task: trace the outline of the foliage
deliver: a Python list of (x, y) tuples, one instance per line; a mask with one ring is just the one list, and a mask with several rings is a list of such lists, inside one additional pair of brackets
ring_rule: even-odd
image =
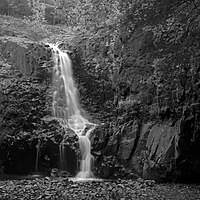
[(43, 24), (46, 22), (45, 17), (45, 10), (46, 6), (45, 4), (40, 2), (40, 0), (29, 0), (29, 4), (31, 8), (33, 14), (28, 18), (30, 18), (32, 22), (36, 23)]
[(31, 14), (31, 9), (28, 3), (28, 0), (14, 0), (16, 1), (8, 0), (1, 0), (0, 5), (0, 14), (13, 16), (14, 17), (21, 18), (30, 16), (32, 13)]

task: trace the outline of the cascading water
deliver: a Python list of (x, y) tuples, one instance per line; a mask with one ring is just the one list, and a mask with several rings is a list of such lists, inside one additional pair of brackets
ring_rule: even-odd
[(93, 156), (91, 154), (91, 143), (89, 139), (90, 134), (94, 127), (88, 131), (87, 132), (85, 136), (79, 136), (79, 145), (81, 153), (81, 159), (82, 157), (80, 171), (77, 175), (77, 178), (85, 178), (83, 179), (94, 177), (93, 172), (92, 174), (91, 167), (92, 163), (91, 163), (93, 160)]
[(36, 160), (35, 169), (35, 173), (38, 173), (38, 167), (39, 157), (39, 153), (40, 149), (41, 141), (42, 140), (38, 139), (38, 142), (36, 146)]
[(63, 139), (59, 146), (60, 161), (60, 168), (61, 170), (65, 170), (66, 164), (65, 156), (66, 158), (65, 153), (65, 146), (64, 141)]
[[(94, 177), (91, 168), (91, 163), (93, 158), (91, 154), (91, 144), (89, 138), (91, 131), (94, 129), (95, 125), (91, 123), (86, 119), (82, 116), (80, 107), (77, 95), (77, 89), (74, 82), (73, 78), (71, 61), (68, 55), (62, 51), (56, 46), (49, 44), (49, 45), (53, 50), (53, 58), (55, 63), (54, 68), (54, 72), (53, 85), (55, 89), (53, 96), (53, 113), (54, 117), (59, 118), (62, 124), (63, 125), (68, 127), (74, 131), (77, 135), (79, 139), (79, 145), (81, 153), (81, 164), (79, 173), (77, 174), (77, 178), (83, 179), (92, 178)], [(64, 157), (62, 152), (64, 152), (64, 139), (60, 145), (61, 170), (64, 162)], [(87, 125), (92, 125), (92, 127), (84, 134)]]

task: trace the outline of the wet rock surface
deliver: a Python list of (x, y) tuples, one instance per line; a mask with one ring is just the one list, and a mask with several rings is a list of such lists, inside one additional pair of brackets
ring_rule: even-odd
[(153, 181), (140, 179), (134, 180), (116, 180), (90, 181), (86, 182), (82, 181), (78, 182), (74, 182), (66, 178), (64, 179), (52, 179), (47, 177), (45, 178), (37, 178), (32, 180), (28, 179), (18, 180), (4, 180), (0, 181), (0, 199), (3, 200), (9, 199), (10, 200), (19, 199), (23, 200), (30, 199), (38, 200), (43, 199), (48, 199), (71, 200), (92, 199), (94, 200), (99, 199), (110, 200), (108, 199), (119, 200), (128, 200), (132, 199), (141, 200), (147, 200), (151, 199), (156, 200), (166, 200), (170, 199), (179, 200), (191, 200), (200, 199), (200, 185), (167, 184), (157, 184)]
[[(131, 120), (128, 122), (120, 124), (108, 124), (108, 128), (105, 123), (97, 128), (91, 136), (92, 152), (95, 156), (95, 165), (98, 169), (96, 174), (103, 178), (111, 178), (119, 165), (121, 169), (125, 168), (125, 172), (129, 172), (145, 179), (151, 179), (160, 182), (172, 181), (185, 182), (198, 182), (199, 178), (199, 154), (194, 152), (198, 152), (198, 136), (194, 142), (192, 138), (194, 127), (194, 117), (192, 118), (179, 120), (151, 121), (141, 124), (136, 120)], [(121, 178), (127, 177), (126, 175), (122, 177), (121, 170), (116, 177)], [(104, 171), (106, 165), (106, 174)]]

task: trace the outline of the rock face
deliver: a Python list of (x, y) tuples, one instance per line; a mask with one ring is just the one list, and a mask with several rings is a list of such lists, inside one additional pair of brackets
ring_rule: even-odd
[[(172, 61), (168, 62), (167, 54), (157, 53), (166, 51), (168, 42), (164, 44), (165, 36), (162, 35), (158, 43), (156, 38), (157, 36), (154, 31), (155, 26), (160, 26), (160, 22), (157, 24), (152, 18), (144, 23), (136, 23), (134, 15), (135, 4), (131, 13), (128, 12), (120, 29), (119, 36), (116, 38), (114, 48), (114, 55), (119, 60), (117, 73), (113, 82), (115, 93), (115, 102), (119, 111), (123, 108), (122, 112), (117, 113), (116, 122), (119, 118), (123, 118), (125, 122), (116, 124), (118, 130), (114, 130), (110, 135), (109, 143), (105, 146), (110, 147), (108, 152), (115, 152), (115, 158), (126, 168), (147, 179), (155, 179), (159, 181), (175, 180), (180, 181), (197, 181), (200, 177), (200, 157), (197, 153), (200, 145), (199, 102), (200, 102), (199, 65), (191, 63), (190, 59), (194, 56), (188, 52), (188, 67), (186, 71), (183, 67), (182, 63), (187, 53), (185, 52), (179, 56), (178, 51), (172, 52), (169, 47), (169, 55), (174, 55)], [(123, 126), (130, 132), (127, 121), (131, 121), (134, 119), (139, 119), (141, 124), (137, 141), (133, 135), (125, 141), (121, 132)], [(172, 63), (181, 66), (178, 73), (170, 69)], [(147, 27), (152, 25), (152, 21), (154, 25), (151, 31)], [(161, 62), (158, 62), (155, 68), (155, 63), (160, 59)], [(101, 155), (106, 158), (106, 153)], [(133, 26), (134, 30), (130, 31)]]
[[(49, 114), (48, 105), (51, 100), (48, 96), (50, 87), (49, 84), (51, 79), (50, 74), (52, 65), (51, 58), (51, 50), (43, 44), (35, 43), (25, 38), (6, 36), (1, 36), (0, 40), (0, 92), (1, 96), (0, 101), (0, 149), (0, 167), (4, 169), (3, 173), (22, 174), (27, 174), (35, 171), (37, 144), (38, 146), (37, 137), (50, 134), (52, 124), (45, 124), (42, 119), (44, 116)], [(58, 155), (56, 161), (54, 155), (59, 154), (58, 145), (54, 141), (54, 145), (49, 142), (44, 142), (44, 148), (40, 147), (39, 153), (41, 162), (39, 167), (43, 169), (46, 168), (43, 166), (53, 167), (58, 166)], [(50, 151), (51, 155), (47, 158), (48, 155), (41, 157), (45, 151)], [(51, 152), (53, 148), (55, 151)]]
[(129, 161), (133, 154), (138, 142), (140, 126), (139, 122), (137, 120), (133, 120), (117, 128), (115, 124), (110, 124), (109, 127), (105, 124), (101, 126), (94, 131), (91, 136), (92, 149), (92, 153), (95, 155), (96, 161), (95, 160), (97, 170), (96, 171), (97, 175), (105, 178), (119, 176), (126, 176), (126, 172), (124, 171), (124, 167)]
[(137, 121), (132, 121), (131, 123), (127, 124), (124, 125), (121, 131), (122, 133), (122, 138), (119, 146), (118, 155), (121, 160), (128, 160), (132, 154), (135, 148), (136, 148), (138, 137), (139, 125)]
[[(146, 122), (141, 125), (135, 120), (129, 122), (117, 129), (113, 129), (109, 134), (107, 132), (103, 137), (102, 134), (103, 130), (106, 126), (102, 127), (101, 138), (107, 138), (104, 142), (105, 150), (99, 152), (96, 162), (98, 170), (97, 175), (102, 176), (113, 177), (114, 173), (118, 173), (117, 176), (132, 177), (133, 174), (144, 178), (145, 179), (151, 179), (163, 182), (164, 181), (170, 181), (174, 180), (179, 181), (196, 181), (200, 176), (198, 168), (200, 159), (196, 152), (197, 150), (197, 140), (194, 145), (191, 139), (192, 136), (191, 132), (193, 124), (192, 119), (188, 120), (181, 119), (176, 121), (172, 120), (167, 120), (162, 122), (156, 121)], [(98, 145), (92, 139), (93, 151), (95, 156)], [(98, 131), (94, 132), (92, 138), (99, 137), (98, 136)], [(108, 160), (111, 159), (112, 155), (112, 160), (108, 166)], [(125, 171), (121, 171), (124, 167)], [(106, 145), (105, 141), (108, 141)]]
[(22, 74), (26, 76), (35, 75), (39, 66), (41, 66), (46, 62), (44, 61), (48, 61), (51, 56), (51, 51), (43, 45), (35, 43), (24, 38), (14, 37), (9, 37), (5, 36), (7, 37), (0, 37), (0, 53), (1, 51), (0, 58), (1, 62), (8, 63), (15, 67), (15, 69), (18, 69)]
[[(142, 177), (146, 179), (153, 179), (159, 181), (178, 180), (182, 181), (200, 179), (200, 157), (198, 151), (200, 140), (199, 131), (200, 108), (199, 104), (193, 104), (184, 108), (184, 111), (180, 117), (175, 119), (168, 114), (166, 118), (164, 117), (160, 120), (143, 121), (139, 118), (134, 116), (127, 118), (118, 114), (117, 119), (99, 126), (91, 133), (92, 152), (95, 158), (95, 164), (94, 169), (96, 176), (107, 178), (116, 177), (131, 178)], [(10, 37), (0, 37), (0, 84), (4, 87), (5, 85), (9, 86), (14, 79), (21, 77), (35, 77), (34, 82), (28, 81), (18, 82), (21, 87), (21, 83), (32, 90), (28, 95), (28, 102), (26, 111), (23, 116), (16, 108), (25, 106), (23, 98), (25, 97), (23, 87), (19, 89), (21, 92), (17, 103), (11, 100), (17, 93), (13, 91), (16, 87), (8, 89), (12, 92), (6, 93), (5, 98), (10, 99), (10, 103), (6, 108), (0, 118), (0, 125), (4, 127), (0, 131), (0, 169), (4, 168), (4, 172), (9, 173), (30, 173), (35, 170), (35, 166), (38, 143), (38, 136), (42, 136), (42, 145), (40, 146), (38, 170), (50, 173), (51, 168), (59, 168), (59, 145), (62, 140), (65, 131), (54, 121), (47, 123), (42, 122), (42, 118), (49, 112), (40, 112), (45, 106), (46, 98), (41, 99), (42, 94), (48, 95), (48, 90), (41, 88), (42, 93), (36, 90), (40, 85), (49, 84), (52, 64), (51, 57), (51, 52), (49, 48), (43, 44), (38, 44), (27, 40), (23, 38)], [(66, 143), (70, 144), (67, 148), (69, 158), (73, 161), (69, 167), (72, 174), (76, 174), (77, 164), (74, 160), (77, 155), (76, 137), (66, 138)], [(10, 123), (12, 124), (10, 119), (24, 119), (22, 124), (19, 120), (14, 122), (14, 129), (9, 129)], [(124, 91), (122, 96), (126, 97), (126, 88), (120, 88)], [(5, 100), (1, 98), (1, 106), (5, 104)], [(10, 136), (3, 141), (6, 135)], [(9, 123), (5, 126), (5, 121)], [(39, 103), (43, 106), (38, 107)], [(30, 114), (29, 118), (25, 117)], [(32, 92), (35, 92), (32, 97)]]
[[(137, 148), (132, 159), (132, 165), (138, 172), (142, 174), (144, 179), (165, 179), (169, 178), (168, 174), (173, 172), (175, 166), (175, 161), (177, 158), (177, 140), (179, 136), (180, 125), (179, 121), (174, 124), (169, 121), (165, 121), (167, 122), (153, 124), (152, 122), (143, 125), (143, 126)], [(141, 155), (143, 155), (143, 160), (141, 160)], [(142, 161), (142, 165), (138, 164)]]
[(200, 128), (199, 124), (200, 114), (200, 106), (199, 102), (194, 104), (189, 105), (191, 106), (185, 106), (184, 109), (183, 116), (180, 122), (180, 134), (178, 138), (178, 157), (176, 162), (177, 172), (177, 176), (178, 180), (183, 181), (185, 181), (190, 180), (199, 182), (200, 174), (200, 157), (199, 153), (200, 139)]
[(64, 160), (73, 160), (65, 165), (62, 170), (66, 170), (72, 175), (77, 173), (79, 165), (77, 161), (78, 152), (77, 137), (73, 131), (64, 129), (56, 119), (51, 118), (52, 92), (52, 71), (53, 67), (52, 54), (51, 50), (48, 45), (43, 44), (30, 41), (25, 38), (6, 36), (0, 38), (0, 86), (0, 113), (0, 165), (1, 173), (12, 174), (21, 174), (40, 173), (49, 174), (53, 168), (60, 168), (60, 153), (61, 149), (60, 144), (62, 140), (65, 147), (62, 155)]

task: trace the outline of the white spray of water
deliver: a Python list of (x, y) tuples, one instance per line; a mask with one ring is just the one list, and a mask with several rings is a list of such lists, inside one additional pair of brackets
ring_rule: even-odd
[[(91, 144), (89, 139), (91, 131), (96, 127), (92, 124), (86, 119), (82, 116), (80, 107), (77, 95), (77, 89), (74, 82), (73, 77), (71, 61), (68, 55), (60, 50), (58, 47), (51, 44), (49, 44), (53, 51), (53, 58), (55, 63), (54, 66), (54, 72), (53, 85), (55, 88), (53, 95), (53, 115), (57, 118), (61, 119), (63, 125), (65, 125), (72, 129), (76, 133), (79, 138), (79, 145), (81, 153), (81, 165), (79, 173), (77, 174), (77, 178), (81, 179), (94, 178), (91, 168), (91, 164), (93, 157), (91, 154)], [(87, 125), (93, 125), (92, 128), (87, 131), (85, 135), (83, 135), (85, 129)], [(60, 149), (61, 154), (62, 154), (63, 150), (64, 146), (64, 142), (61, 142)], [(61, 160), (61, 166), (63, 161), (63, 155), (60, 154)]]
[(95, 127), (94, 127), (88, 131), (87, 132), (85, 136), (79, 136), (79, 145), (81, 153), (81, 158), (82, 156), (80, 171), (77, 175), (77, 178), (82, 179), (93, 178), (94, 176), (91, 169), (93, 159), (94, 159), (90, 152), (91, 152), (91, 143), (89, 139), (90, 134)]

